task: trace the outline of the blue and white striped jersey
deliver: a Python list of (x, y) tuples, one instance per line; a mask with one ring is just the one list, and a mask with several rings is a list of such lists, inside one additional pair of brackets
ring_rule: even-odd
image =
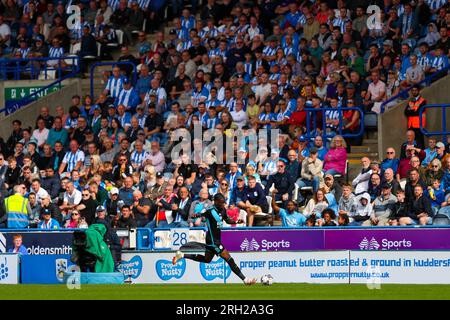
[(110, 76), (106, 85), (105, 89), (108, 90), (111, 97), (116, 98), (118, 97), (123, 87), (123, 83), (124, 77), (122, 76), (115, 78), (114, 76)]
[(66, 172), (70, 172), (75, 169), (76, 166), (78, 162), (84, 162), (85, 158), (84, 152), (80, 150), (78, 150), (74, 153), (71, 151), (67, 152), (64, 157), (62, 163), (68, 164), (67, 165), (65, 169)]

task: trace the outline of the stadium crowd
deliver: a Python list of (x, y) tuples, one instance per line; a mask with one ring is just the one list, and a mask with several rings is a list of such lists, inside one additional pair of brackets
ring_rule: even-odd
[[(417, 1), (384, 0), (379, 17), (367, 17), (365, 6), (347, 1), (272, 1), (258, 2), (225, 0), (220, 4), (210, 0), (200, 6), (193, 0), (191, 9), (183, 8), (177, 0), (172, 1), (173, 27), (166, 38), (164, 31), (157, 31), (161, 11), (152, 9), (148, 1), (86, 1), (63, 3), (6, 0), (0, 2), (0, 47), (2, 59), (44, 57), (56, 59), (69, 55), (71, 46), (81, 44), (77, 53), (85, 67), (87, 55), (110, 61), (119, 44), (118, 29), (124, 34), (119, 61), (131, 61), (140, 67), (136, 81), (129, 66), (117, 64), (104, 78), (105, 89), (98, 97), (74, 95), (70, 106), (53, 106), (41, 109), (34, 128), (23, 128), (20, 120), (13, 120), (14, 129), (10, 136), (0, 138), (0, 181), (2, 190), (0, 227), (35, 227), (44, 229), (86, 227), (100, 216), (117, 228), (203, 226), (196, 214), (211, 204), (212, 197), (219, 192), (226, 197), (228, 215), (242, 218), (249, 227), (271, 210), (284, 226), (381, 225), (430, 224), (437, 213), (450, 215), (450, 167), (449, 142), (429, 138), (427, 144), (419, 128), (419, 110), (426, 102), (419, 93), (427, 76), (441, 77), (447, 75), (449, 52), (450, 5), (444, 0)], [(379, 111), (383, 102), (413, 85), (403, 121), (409, 121), (405, 144), (387, 149), (385, 160), (379, 163), (363, 157), (361, 172), (350, 184), (344, 183), (350, 146), (362, 144), (360, 112)], [(259, 148), (257, 158), (249, 159), (249, 147), (234, 145), (237, 161), (218, 165), (215, 152), (196, 152), (196, 145), (206, 149), (208, 142), (192, 139), (193, 152), (173, 154), (178, 142), (174, 137), (176, 132), (193, 133), (196, 127), (219, 130), (227, 137), (239, 128), (248, 135), (249, 129), (281, 130), (277, 148)], [(70, 31), (65, 24), (68, 16), (66, 8), (71, 4), (79, 5), (82, 14), (79, 22)], [(153, 44), (147, 40), (147, 32), (156, 32)], [(397, 158), (395, 148), (401, 152)]]

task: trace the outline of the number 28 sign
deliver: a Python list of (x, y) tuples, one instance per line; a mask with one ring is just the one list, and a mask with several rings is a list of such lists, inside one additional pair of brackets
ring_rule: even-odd
[(189, 240), (189, 228), (173, 228), (175, 229), (171, 229), (171, 233), (172, 245), (171, 249), (174, 250), (178, 250), (181, 246), (186, 244)]

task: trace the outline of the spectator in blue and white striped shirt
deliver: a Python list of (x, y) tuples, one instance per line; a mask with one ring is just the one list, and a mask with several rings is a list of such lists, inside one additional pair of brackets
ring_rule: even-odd
[(143, 149), (143, 145), (142, 141), (138, 140), (136, 140), (134, 146), (135, 150), (131, 153), (130, 160), (132, 166), (135, 171), (138, 171), (141, 167), (144, 161), (149, 154), (148, 152)]
[(128, 78), (124, 78), (123, 83), (123, 87), (115, 101), (115, 106), (121, 105), (125, 106), (127, 111), (134, 113), (135, 110), (137, 106), (140, 102), (140, 97), (137, 91), (132, 87), (131, 82)]
[(79, 149), (79, 145), (77, 141), (78, 140), (72, 139), (69, 146), (70, 150), (65, 155), (63, 159), (59, 169), (59, 173), (60, 175), (65, 172), (69, 172), (69, 173), (75, 170), (79, 171), (85, 159), (85, 157), (84, 152)]
[(115, 66), (112, 71), (112, 76), (109, 78), (105, 88), (103, 92), (103, 94), (108, 95), (114, 98), (118, 97), (123, 87), (123, 83), (124, 77), (120, 72), (120, 68), (117, 66)]
[[(49, 50), (49, 58), (60, 58), (64, 56), (64, 48), (61, 47), (61, 44), (59, 39), (55, 37), (52, 41), (52, 45)], [(50, 66), (57, 66), (60, 60), (48, 60), (47, 63)]]

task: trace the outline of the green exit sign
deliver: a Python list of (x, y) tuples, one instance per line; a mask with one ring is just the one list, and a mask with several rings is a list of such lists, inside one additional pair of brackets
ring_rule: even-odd
[[(16, 87), (4, 88), (5, 101), (6, 100), (20, 100), (29, 96), (37, 91), (42, 88), (44, 88), (44, 86), (38, 86), (36, 87)], [(53, 86), (49, 88), (48, 88), (43, 91), (38, 93), (35, 97), (42, 97), (59, 90), (59, 86)]]

